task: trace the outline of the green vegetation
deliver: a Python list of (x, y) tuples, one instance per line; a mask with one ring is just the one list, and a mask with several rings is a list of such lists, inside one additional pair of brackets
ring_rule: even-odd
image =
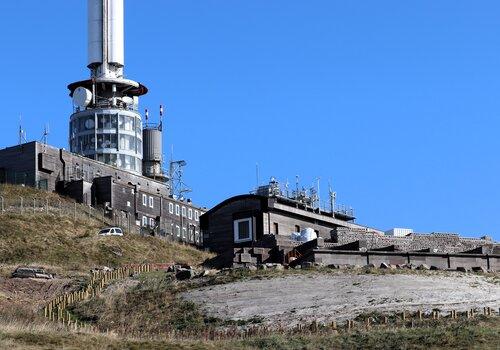
[[(80, 271), (99, 266), (105, 266), (116, 267), (127, 263), (170, 262), (177, 262), (195, 265), (199, 264), (211, 256), (192, 247), (175, 243), (171, 243), (152, 237), (143, 237), (136, 235), (126, 235), (122, 237), (100, 237), (96, 234), (103, 226), (101, 222), (93, 218), (79, 219), (74, 220), (72, 216), (40, 213), (36, 214), (28, 213), (21, 214), (5, 213), (0, 215), (0, 264), (7, 265), (10, 271), (12, 265), (23, 264), (36, 264), (44, 266), (60, 267), (65, 270)], [(19, 196), (44, 198), (48, 196), (59, 198), (63, 201), (68, 200), (51, 193), (43, 192), (35, 189), (15, 186), (0, 185), (1, 195), (8, 199), (14, 199)]]
[(486, 319), (467, 322), (458, 322), (450, 324), (444, 323), (430, 327), (416, 328), (403, 328), (392, 330), (357, 331), (349, 333), (335, 334), (314, 334), (294, 335), (290, 336), (277, 334), (241, 340), (237, 339), (231, 340), (208, 341), (200, 340), (182, 340), (169, 337), (151, 337), (135, 338), (128, 336), (118, 337), (112, 334), (80, 333), (75, 333), (47, 326), (35, 328), (19, 325), (0, 325), (0, 348), (8, 348), (12, 350), (23, 349), (50, 349), (54, 348), (77, 349), (84, 348), (89, 350), (96, 349), (189, 349), (248, 350), (262, 349), (281, 350), (340, 349), (498, 349), (500, 330), (500, 323), (495, 319)]
[[(96, 266), (117, 267), (128, 263), (175, 262), (198, 265), (211, 255), (188, 246), (166, 242), (155, 238), (126, 235), (122, 237), (98, 237), (97, 232), (103, 225), (94, 218), (74, 219), (71, 215), (20, 213), (8, 213), (0, 214), (0, 349), (95, 349), (206, 349), (229, 350), (272, 349), (276, 350), (317, 349), (497, 349), (500, 342), (500, 319), (479, 317), (471, 321), (443, 319), (417, 324), (415, 328), (393, 328), (375, 324), (371, 330), (360, 329), (349, 332), (342, 328), (338, 334), (325, 327), (319, 326), (312, 331), (308, 328), (302, 331), (268, 331), (262, 334), (242, 337), (241, 329), (261, 326), (264, 320), (258, 317), (240, 321), (228, 321), (207, 317), (198, 305), (180, 298), (179, 293), (190, 288), (221, 284), (250, 279), (264, 279), (303, 274), (442, 274), (446, 272), (368, 269), (339, 270), (324, 268), (309, 270), (232, 270), (209, 277), (180, 282), (165, 272), (152, 272), (113, 282), (96, 298), (72, 305), (70, 309), (72, 316), (96, 327), (100, 332), (76, 332), (45, 319), (40, 311), (47, 301), (68, 290), (78, 289), (89, 278), (84, 272)], [(15, 266), (26, 264), (41, 265), (63, 277), (49, 281), (16, 280), (6, 278)], [(45, 199), (48, 195), (52, 201), (74, 202), (54, 194), (22, 187), (0, 185), (0, 195), (12, 201), (19, 197)], [(359, 325), (367, 315), (375, 320), (382, 318), (377, 313), (359, 316)], [(487, 274), (487, 278), (498, 284), (499, 276)], [(217, 329), (219, 338), (212, 336)]]

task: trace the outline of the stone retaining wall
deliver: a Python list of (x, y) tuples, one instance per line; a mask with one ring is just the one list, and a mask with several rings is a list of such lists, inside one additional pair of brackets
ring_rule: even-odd
[(417, 251), (429, 248), (431, 252), (440, 253), (455, 253), (464, 252), (479, 247), (485, 247), (487, 253), (492, 253), (494, 248), (495, 244), (489, 237), (477, 238), (463, 238), (456, 234), (443, 233), (421, 234), (414, 234), (404, 237), (393, 237), (381, 235), (376, 233), (357, 231), (344, 228), (338, 228), (331, 233), (332, 243), (329, 244), (330, 247), (340, 246), (362, 240), (366, 241), (368, 250), (376, 249), (394, 245), (398, 249), (402, 251)]

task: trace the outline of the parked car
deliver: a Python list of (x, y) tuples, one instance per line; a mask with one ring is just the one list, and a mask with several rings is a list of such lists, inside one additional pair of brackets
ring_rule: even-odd
[(18, 267), (12, 274), (12, 278), (30, 278), (49, 279), (53, 279), (54, 277), (53, 275), (40, 268), (30, 267)]
[(99, 233), (100, 236), (123, 236), (123, 231), (121, 228), (115, 227), (109, 227), (111, 228), (106, 228), (102, 229)]

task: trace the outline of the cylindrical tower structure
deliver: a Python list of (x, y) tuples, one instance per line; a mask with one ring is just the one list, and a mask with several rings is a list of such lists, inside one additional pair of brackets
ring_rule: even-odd
[(162, 166), (162, 142), (162, 130), (161, 126), (157, 127), (146, 126), (143, 131), (143, 139), (144, 143), (143, 152), (143, 174), (148, 177), (160, 180), (161, 181), (166, 180)]
[(138, 111), (139, 105), (139, 96), (147, 94), (147, 88), (141, 84), (123, 77), (124, 59), (124, 0), (88, 0), (88, 67), (91, 72), (91, 79), (73, 83), (68, 86), (74, 105), (74, 112), (70, 118), (70, 151), (135, 173), (142, 174), (142, 154), (143, 150), (142, 117)]

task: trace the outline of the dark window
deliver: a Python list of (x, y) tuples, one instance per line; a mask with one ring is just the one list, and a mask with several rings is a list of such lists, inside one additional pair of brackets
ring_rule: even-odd
[(238, 223), (238, 238), (241, 240), (250, 238), (250, 222), (248, 221), (243, 221)]
[(299, 225), (295, 225), (295, 232), (300, 232), (300, 226)]
[(277, 236), (279, 233), (279, 227), (278, 223), (274, 223), (274, 231)]

